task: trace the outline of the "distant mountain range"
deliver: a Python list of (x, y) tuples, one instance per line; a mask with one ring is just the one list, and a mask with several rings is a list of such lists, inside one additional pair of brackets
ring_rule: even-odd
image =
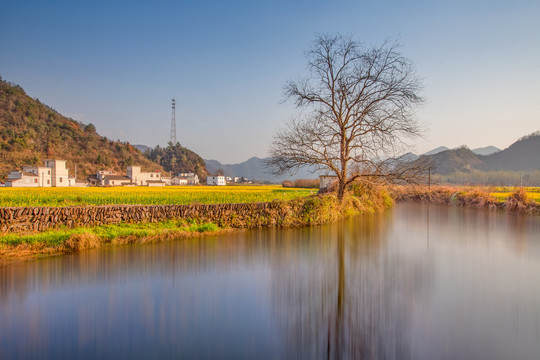
[[(506, 149), (501, 150), (494, 146), (488, 146), (471, 150), (465, 146), (453, 149), (443, 146), (439, 147), (421, 155), (410, 153), (405, 154), (398, 159), (403, 162), (414, 161), (422, 157), (430, 160), (434, 165), (433, 174), (447, 175), (459, 172), (482, 171), (513, 171), (540, 170), (540, 131), (523, 137)], [(253, 157), (246, 161), (238, 164), (223, 164), (216, 160), (205, 160), (206, 167), (210, 175), (221, 169), (226, 176), (241, 176), (260, 181), (278, 182), (288, 179), (304, 179), (315, 178), (320, 174), (303, 169), (295, 174), (288, 176), (276, 176), (269, 173), (265, 166), (264, 159)]]
[(151, 150), (152, 148), (148, 146), (140, 144), (135, 144), (137, 145), (131, 145), (136, 148), (143, 153), (147, 151), (147, 150)]
[(501, 151), (502, 150), (494, 146), (487, 146), (485, 147), (473, 149), (471, 151), (476, 154), (479, 155), (490, 155), (497, 152)]
[(471, 150), (465, 146), (455, 149), (432, 153), (428, 152), (420, 157), (429, 159), (433, 162), (435, 173), (445, 175), (451, 174), (457, 172), (466, 172), (474, 170), (479, 171), (525, 171), (540, 170), (540, 132), (535, 132), (518, 140), (507, 148), (503, 150), (499, 150), (494, 147), (489, 147)]
[(310, 172), (309, 168), (304, 168), (297, 172), (298, 173), (282, 176), (277, 176), (270, 174), (264, 163), (265, 160), (257, 157), (252, 157), (246, 161), (238, 164), (223, 164), (216, 160), (205, 160), (206, 168), (209, 174), (214, 174), (220, 170), (222, 170), (225, 176), (238, 177), (246, 177), (246, 178), (263, 182), (271, 182), (276, 183), (290, 179), (308, 179), (317, 178), (318, 174), (315, 172)]
[[(494, 146), (488, 146), (484, 147), (478, 148), (470, 150), (475, 154), (478, 155), (489, 155), (496, 152), (501, 151), (500, 149)], [(421, 155), (434, 155), (442, 152), (445, 151), (458, 149), (459, 148), (451, 149), (445, 146), (440, 146)]]

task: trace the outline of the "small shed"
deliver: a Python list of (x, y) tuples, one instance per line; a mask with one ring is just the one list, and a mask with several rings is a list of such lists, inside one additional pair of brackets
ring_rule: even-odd
[(119, 186), (126, 185), (131, 183), (131, 179), (125, 176), (117, 175), (106, 175), (103, 179), (103, 184), (106, 186)]
[(325, 192), (330, 191), (333, 186), (337, 183), (338, 179), (338, 177), (334, 175), (321, 175), (320, 178), (319, 192)]

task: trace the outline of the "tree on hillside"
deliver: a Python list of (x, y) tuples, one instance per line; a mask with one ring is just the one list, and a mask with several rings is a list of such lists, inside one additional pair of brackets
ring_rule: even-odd
[(198, 175), (202, 179), (206, 178), (207, 173), (204, 161), (201, 157), (192, 151), (182, 146), (178, 142), (174, 144), (170, 141), (167, 146), (163, 148), (158, 145), (154, 149), (150, 149), (145, 152), (145, 156), (149, 159), (163, 166), (166, 171), (175, 174), (181, 172), (192, 172)]
[(341, 35), (323, 35), (317, 37), (311, 49), (307, 53), (309, 75), (304, 79), (288, 82), (284, 88), (286, 99), (294, 101), (297, 107), (303, 110), (302, 115), (291, 120), (286, 128), (276, 131), (270, 152), (271, 156), (267, 163), (274, 174), (282, 174), (296, 170), (308, 164), (337, 175), (338, 180), (338, 199), (342, 199), (347, 185), (362, 175), (392, 176), (391, 170), (397, 168), (380, 160), (396, 153), (406, 138), (420, 135), (420, 127), (412, 116), (412, 109), (423, 101), (420, 95), (421, 83), (414, 71), (413, 63), (399, 53), (397, 44), (385, 42), (379, 47), (364, 48), (360, 43)]

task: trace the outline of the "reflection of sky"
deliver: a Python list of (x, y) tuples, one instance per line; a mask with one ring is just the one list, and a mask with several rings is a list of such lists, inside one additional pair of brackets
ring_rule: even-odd
[[(540, 274), (540, 218), (510, 215), (486, 211), (402, 203), (394, 210), (381, 215), (363, 217), (325, 226), (283, 230), (275, 229), (239, 232), (217, 237), (183, 240), (165, 243), (92, 250), (80, 254), (12, 265), (0, 269), (0, 358), (37, 356), (90, 358), (118, 356), (147, 358), (178, 356), (203, 358), (231, 358), (322, 357), (329, 347), (333, 357), (372, 357), (430, 359), (436, 358), (529, 359), (539, 352), (540, 318), (540, 291), (537, 280)], [(342, 306), (338, 306), (338, 293), (343, 298)], [(340, 256), (346, 267), (339, 269)]]
[(354, 35), (367, 44), (379, 43), (385, 39), (398, 37), (403, 44), (402, 52), (416, 62), (419, 76), (424, 79), (426, 103), (417, 116), (430, 126), (428, 142), (419, 142), (417, 151), (426, 151), (442, 145), (453, 147), (465, 144), (474, 147), (493, 145), (504, 148), (521, 136), (538, 130), (540, 63), (540, 2), (526, 0), (504, 1), (483, 0), (469, 1), (321, 1), (191, 1), (81, 2), (4, 1), (0, 24), (0, 71), (3, 78), (21, 84), (28, 93), (67, 115), (96, 125), (99, 133), (111, 138), (150, 145), (164, 144), (169, 140), (170, 98), (176, 96), (178, 140), (206, 158), (215, 158), (225, 163), (245, 161), (250, 156), (265, 156), (273, 131), (294, 113), (291, 105), (279, 105), (284, 82), (299, 78), (305, 71), (304, 53), (316, 33), (340, 32)]

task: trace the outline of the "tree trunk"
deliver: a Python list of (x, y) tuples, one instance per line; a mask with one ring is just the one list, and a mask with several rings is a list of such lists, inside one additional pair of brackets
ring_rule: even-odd
[(345, 181), (341, 179), (339, 179), (338, 182), (338, 192), (337, 196), (340, 203), (342, 202), (344, 196), (345, 190)]

